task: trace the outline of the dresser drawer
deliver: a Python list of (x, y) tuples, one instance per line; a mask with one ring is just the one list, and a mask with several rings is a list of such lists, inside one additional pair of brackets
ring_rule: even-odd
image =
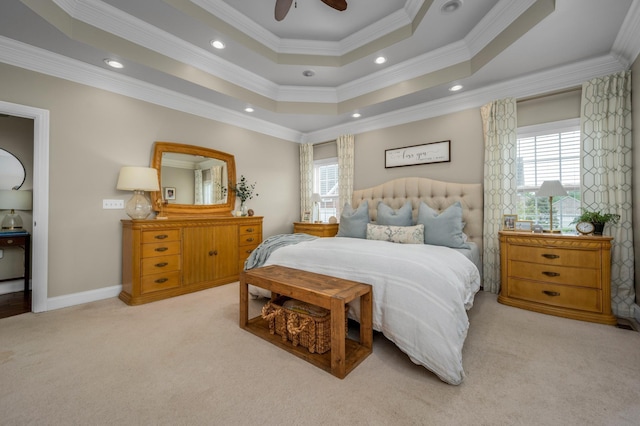
[(547, 305), (586, 311), (597, 312), (602, 312), (601, 300), (602, 298), (600, 290), (595, 289), (583, 288), (535, 282), (516, 279), (509, 279), (508, 288), (508, 297), (541, 303)]
[(162, 256), (173, 255), (180, 254), (180, 241), (172, 241), (168, 242), (164, 242), (148, 244), (143, 244), (141, 254), (143, 259), (144, 258)]
[(239, 246), (256, 246), (260, 243), (261, 237), (259, 233), (246, 233), (242, 234), (242, 232), (239, 236)]
[(581, 268), (525, 262), (512, 260), (509, 265), (509, 273), (511, 277), (541, 281), (551, 283), (596, 288), (600, 288), (601, 284), (598, 274), (598, 270), (590, 268)]
[(180, 271), (174, 271), (165, 273), (143, 276), (141, 280), (141, 293), (143, 294), (172, 288), (176, 288), (180, 286)]
[(254, 224), (252, 225), (240, 225), (238, 228), (240, 237), (247, 234), (256, 234), (261, 235), (261, 226), (259, 225)]
[(591, 250), (578, 250), (548, 247), (538, 247), (512, 244), (509, 248), (509, 256), (511, 260), (518, 260), (530, 262), (542, 263), (548, 265), (559, 265), (581, 267), (600, 268), (600, 252)]
[(180, 241), (180, 229), (169, 229), (167, 230), (150, 230), (142, 232), (142, 244), (161, 242), (174, 241)]
[(171, 256), (164, 256), (152, 257), (146, 258), (142, 260), (142, 275), (146, 276), (147, 275), (162, 273), (180, 270), (180, 255), (173, 255)]

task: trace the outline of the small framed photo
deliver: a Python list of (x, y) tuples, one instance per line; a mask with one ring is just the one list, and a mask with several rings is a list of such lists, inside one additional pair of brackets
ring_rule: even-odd
[(167, 200), (175, 200), (176, 198), (176, 188), (174, 187), (164, 187), (164, 199)]
[(505, 214), (503, 216), (502, 229), (505, 230), (515, 230), (515, 224), (518, 218), (517, 214)]
[(521, 220), (519, 220), (515, 222), (515, 231), (532, 232), (533, 230), (533, 221)]
[(533, 232), (536, 233), (543, 233), (543, 229), (542, 225), (538, 224), (535, 224), (533, 227)]
[(302, 220), (304, 222), (311, 222), (311, 211), (305, 211)]

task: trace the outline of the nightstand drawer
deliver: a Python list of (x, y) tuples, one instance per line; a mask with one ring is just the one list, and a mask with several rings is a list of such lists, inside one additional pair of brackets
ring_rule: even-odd
[(583, 268), (560, 266), (518, 261), (512, 260), (509, 265), (509, 269), (511, 277), (541, 281), (557, 284), (564, 284), (584, 287), (601, 288), (598, 272), (592, 268)]
[(534, 282), (515, 279), (509, 280), (508, 297), (560, 307), (585, 311), (598, 312), (602, 312), (601, 299), (601, 294), (599, 290), (594, 289), (566, 286)]
[(157, 291), (163, 290), (171, 288), (176, 288), (180, 286), (180, 271), (175, 271), (171, 272), (151, 275), (142, 277), (141, 282), (141, 294)]
[(509, 248), (509, 256), (511, 260), (517, 260), (541, 263), (549, 265), (556, 265), (596, 268), (600, 268), (600, 252), (593, 250), (583, 250), (565, 249), (549, 247), (537, 247), (513, 244)]
[(174, 255), (172, 256), (167, 256), (155, 257), (147, 258), (142, 260), (142, 276), (167, 272), (176, 271), (180, 269), (180, 255)]

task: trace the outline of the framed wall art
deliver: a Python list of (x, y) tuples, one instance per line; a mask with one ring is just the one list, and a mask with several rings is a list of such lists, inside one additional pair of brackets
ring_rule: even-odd
[(385, 150), (385, 168), (390, 168), (434, 163), (451, 162), (450, 148), (451, 140), (430, 143)]
[(164, 199), (167, 200), (175, 200), (176, 198), (176, 188), (174, 187), (164, 187)]

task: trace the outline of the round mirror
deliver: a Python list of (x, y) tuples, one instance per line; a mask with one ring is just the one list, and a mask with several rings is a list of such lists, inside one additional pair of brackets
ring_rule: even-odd
[(11, 153), (3, 149), (0, 149), (0, 189), (11, 190), (18, 190), (23, 184), (26, 177), (26, 171), (21, 161)]

